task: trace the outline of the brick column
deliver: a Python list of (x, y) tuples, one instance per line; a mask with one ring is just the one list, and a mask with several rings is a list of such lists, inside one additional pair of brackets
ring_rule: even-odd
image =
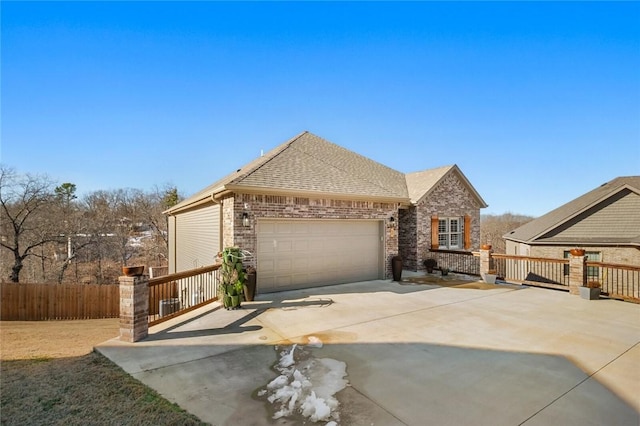
[(490, 245), (482, 245), (480, 251), (480, 275), (484, 278), (485, 275), (489, 273), (489, 271), (493, 269), (491, 264), (491, 260), (492, 246)]
[(578, 255), (570, 254), (569, 263), (569, 288), (570, 294), (579, 295), (580, 292), (579, 287), (586, 285), (587, 271), (587, 265), (586, 267), (587, 258), (584, 254), (584, 250), (582, 255)]
[(140, 276), (123, 276), (119, 277), (120, 289), (120, 340), (131, 342), (136, 342), (148, 336), (148, 324), (149, 300), (148, 277), (142, 275)]

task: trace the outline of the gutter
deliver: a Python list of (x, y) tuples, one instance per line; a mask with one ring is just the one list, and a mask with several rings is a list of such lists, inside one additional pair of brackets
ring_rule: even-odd
[[(163, 211), (163, 215), (164, 214), (172, 216), (178, 213), (195, 207), (200, 206), (209, 202), (213, 202), (216, 204), (220, 204), (219, 198), (216, 193), (215, 189), (211, 194), (205, 197), (182, 206), (178, 207), (174, 207)], [(225, 189), (223, 187), (219, 189)], [(223, 191), (224, 193), (228, 191)]]

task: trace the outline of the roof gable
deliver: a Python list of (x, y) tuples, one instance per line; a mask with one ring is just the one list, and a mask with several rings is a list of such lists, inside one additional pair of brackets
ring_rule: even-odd
[(379, 163), (323, 139), (308, 132), (304, 132), (294, 139), (263, 163), (235, 177), (227, 186), (235, 190), (246, 189), (264, 189), (298, 192), (310, 192), (326, 194), (388, 198), (406, 201), (408, 194), (403, 174)]
[(488, 206), (486, 203), (461, 171), (456, 164), (437, 168), (406, 174), (406, 179), (409, 196), (412, 204), (416, 205), (422, 202), (435, 189), (438, 184), (451, 174), (455, 174), (462, 183), (476, 199), (480, 208), (485, 208)]
[(640, 209), (640, 175), (629, 177), (619, 177), (567, 203), (503, 236), (509, 240), (530, 243), (559, 243), (575, 244), (579, 243), (622, 244), (640, 244), (640, 217), (637, 213)]

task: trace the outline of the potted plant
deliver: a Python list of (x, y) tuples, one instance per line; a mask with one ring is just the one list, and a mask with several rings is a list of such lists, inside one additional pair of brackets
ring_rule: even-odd
[(587, 300), (595, 300), (599, 299), (601, 291), (601, 284), (597, 281), (588, 281), (584, 286), (580, 287), (580, 297)]
[(488, 273), (481, 274), (483, 281), (490, 284), (495, 284), (497, 277), (497, 272), (495, 269), (492, 269), (488, 270)]
[(441, 271), (441, 275), (444, 276), (448, 275), (449, 271), (449, 268), (443, 267), (439, 270)]
[(253, 301), (255, 296), (256, 288), (256, 269), (252, 267), (248, 267), (245, 272), (245, 280), (243, 288), (244, 292), (244, 301)]
[(570, 254), (574, 256), (584, 256), (585, 254), (585, 250), (583, 249), (577, 248), (573, 248), (571, 249), (570, 250)]
[(392, 257), (392, 271), (393, 281), (400, 282), (401, 282), (401, 279), (403, 267), (403, 260), (401, 256), (397, 255)]
[(221, 253), (222, 263), (220, 268), (221, 274), (221, 278), (219, 287), (219, 291), (222, 296), (223, 306), (227, 309), (236, 309), (240, 308), (244, 290), (244, 284), (246, 277), (242, 264), (243, 254), (241, 250), (237, 247), (227, 247)]
[(433, 273), (434, 268), (438, 267), (437, 266), (437, 262), (436, 260), (432, 258), (428, 258), (423, 261), (423, 265), (424, 265), (428, 273)]

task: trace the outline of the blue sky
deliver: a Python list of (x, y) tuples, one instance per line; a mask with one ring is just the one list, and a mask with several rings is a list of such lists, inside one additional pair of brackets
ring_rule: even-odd
[(305, 129), (404, 173), (456, 163), (489, 205), (482, 213), (499, 214), (507, 212), (539, 216), (618, 176), (640, 175), (640, 3), (471, 2), (349, 3), (325, 2), (175, 2), (1, 2), (1, 162), (22, 172), (45, 173), (59, 182), (74, 182), (81, 194), (100, 189), (137, 188), (146, 190), (172, 183), (187, 197)]

